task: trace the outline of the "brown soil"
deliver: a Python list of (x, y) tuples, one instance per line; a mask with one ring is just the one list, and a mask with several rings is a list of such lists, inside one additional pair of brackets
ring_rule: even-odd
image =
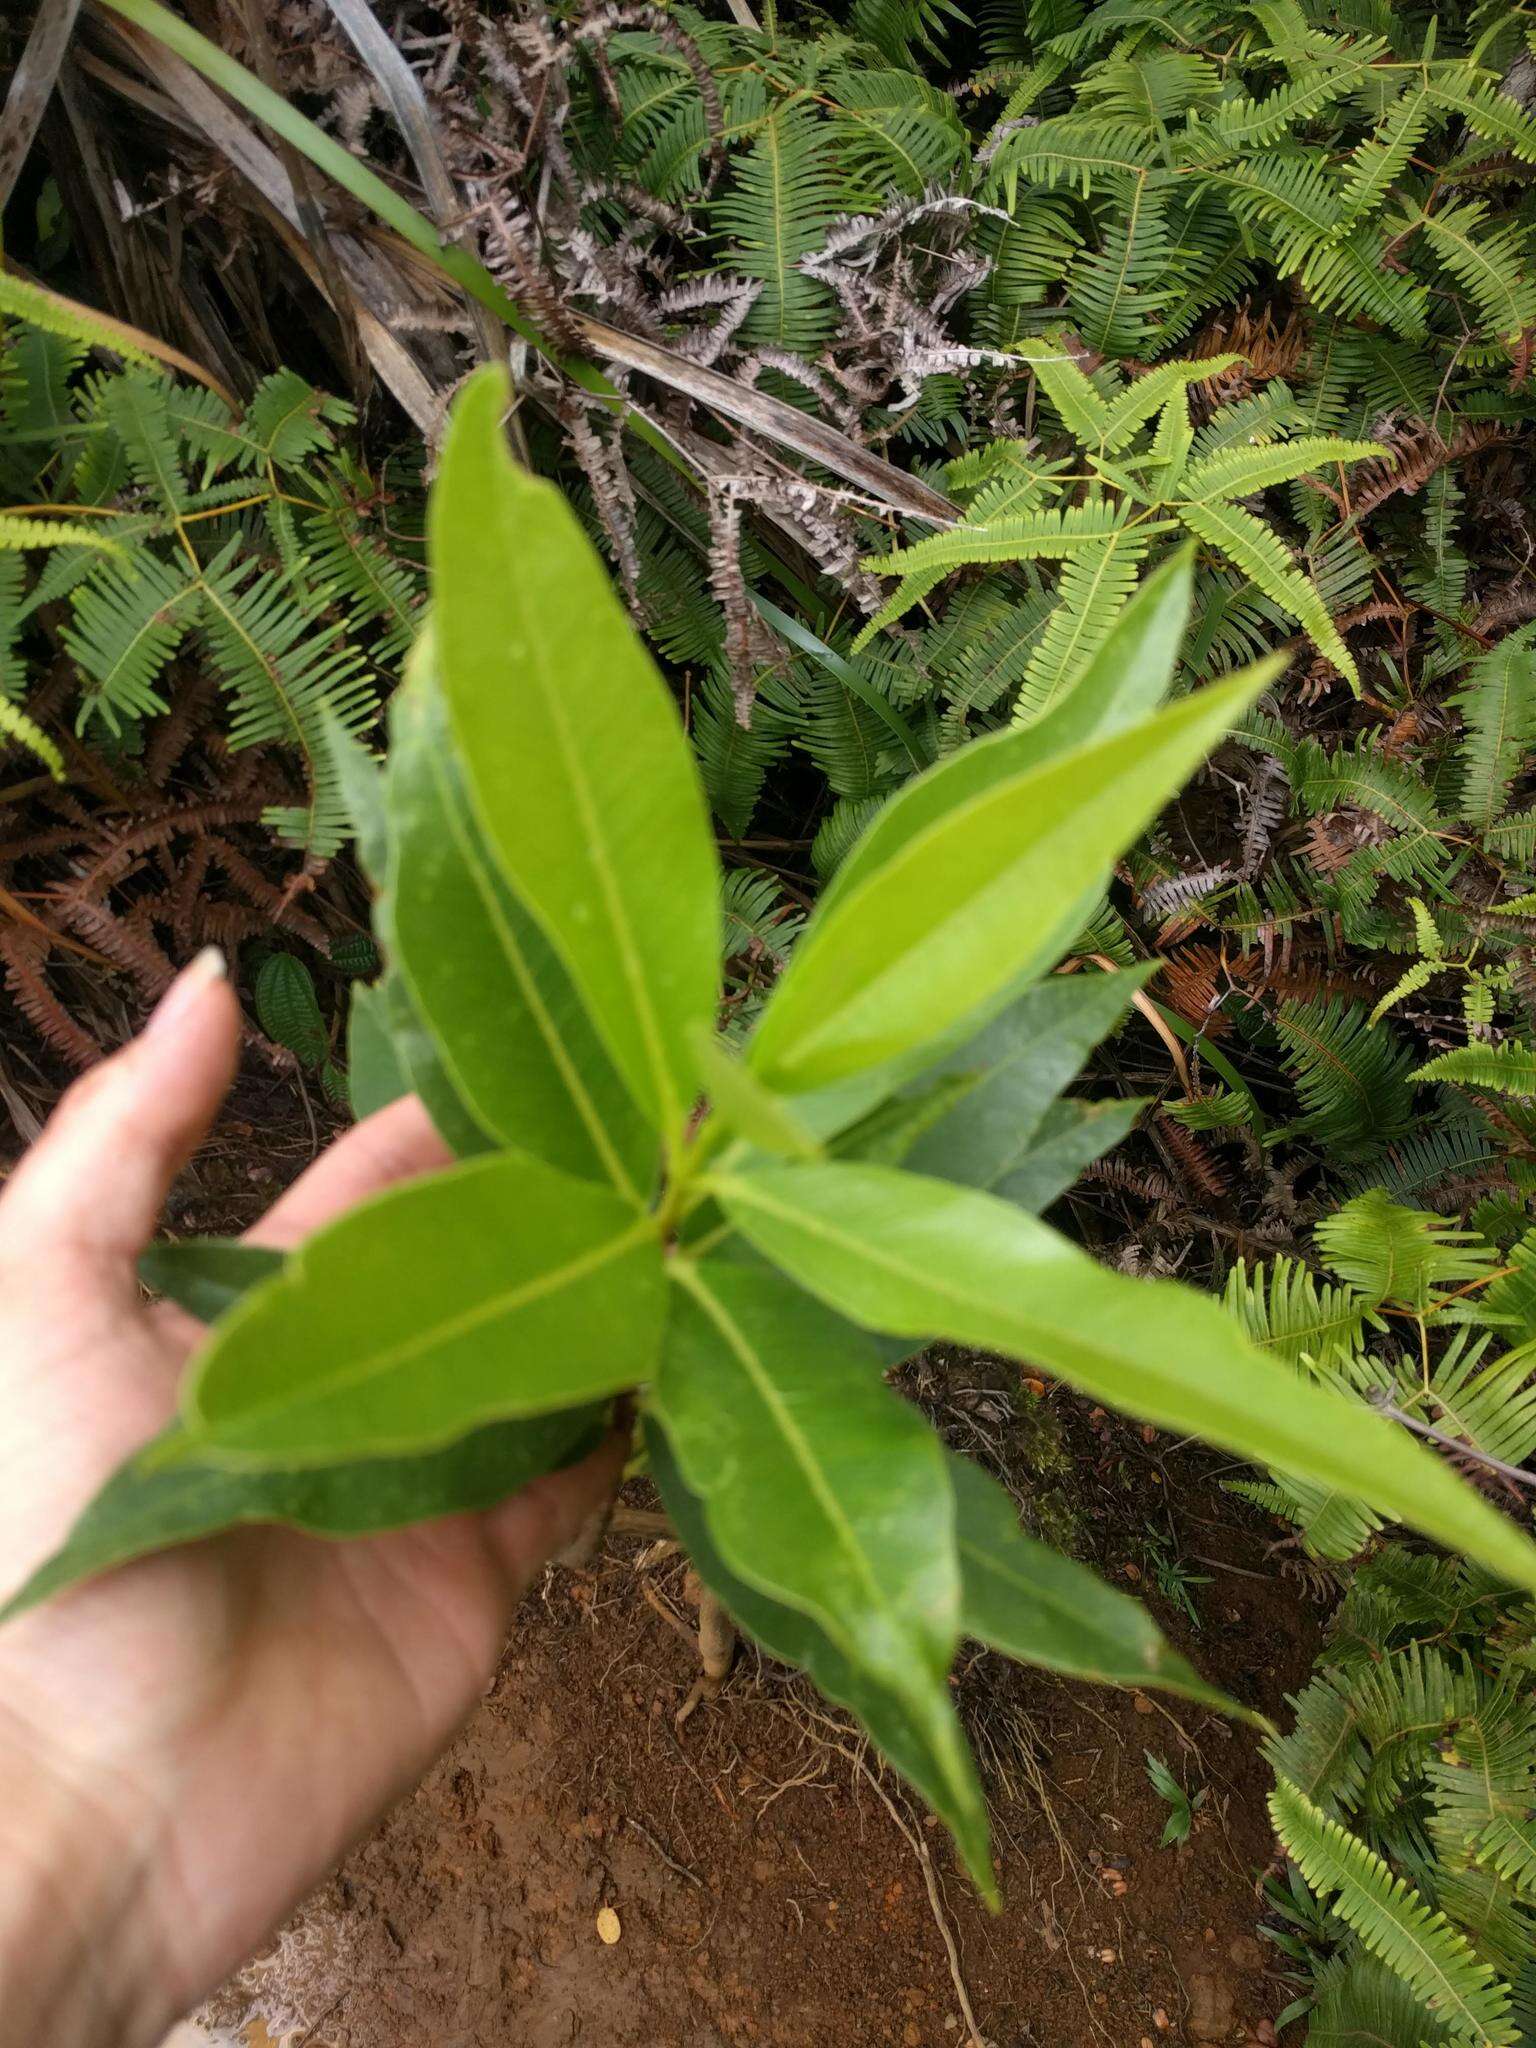
[[(554, 1574), (529, 1598), (491, 1692), (456, 1747), (283, 1932), (209, 2016), (316, 2048), (736, 2048), (736, 2044), (900, 2044), (900, 2048), (970, 2048), (944, 1940), (948, 1930), (981, 2037), (991, 2048), (1269, 2041), (1291, 1990), (1256, 1937), (1256, 1879), (1271, 1855), (1265, 1771), (1252, 1736), (1181, 1702), (1062, 1683), (977, 1652), (962, 1661), (958, 1696), (984, 1757), (1006, 1908), (989, 1918), (955, 1869), (944, 1837), (803, 1684), (745, 1650), (723, 1695), (677, 1734), (672, 1717), (694, 1674), (689, 1645), (657, 1609), (687, 1613), (682, 1568), (615, 1540), (588, 1572)], [(1170, 1452), (1057, 1394), (1039, 1406), (1066, 1423), (1059, 1462), (1095, 1512), (1086, 1546), (1137, 1589), (1208, 1676), (1272, 1711), (1305, 1676), (1313, 1612), (1296, 1586), (1273, 1574), (1264, 1532), (1211, 1481), (1203, 1453)], [(1203, 1622), (1195, 1629), (1149, 1586), (1148, 1509), (1211, 1582), (1190, 1590)], [(1160, 1753), (1187, 1787), (1208, 1789), (1188, 1845), (1157, 1846), (1167, 1810), (1145, 1777), (1144, 1751)], [(953, 1419), (989, 1373), (1003, 1385), (1007, 1370), (956, 1358), (928, 1370), (924, 1396), (953, 1436)], [(984, 1384), (978, 1426), (993, 1449), (1016, 1432)], [(612, 1946), (598, 1936), (598, 1913), (618, 1914)]]

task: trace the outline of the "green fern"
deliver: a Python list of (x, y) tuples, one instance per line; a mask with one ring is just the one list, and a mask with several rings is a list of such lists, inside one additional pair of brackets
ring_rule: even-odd
[(1400, 1977), (1454, 2037), (1480, 2048), (1512, 2048), (1518, 2037), (1509, 2020), (1510, 1995), (1489, 1964), (1479, 1961), (1467, 1940), (1442, 1914), (1433, 1910), (1387, 1863), (1283, 1778), (1270, 1796), (1270, 1813), (1278, 1834), (1310, 1885), (1330, 1899), (1334, 1911), (1357, 1933), (1364, 1948)]
[(1499, 1045), (1470, 1045), (1439, 1055), (1419, 1068), (1414, 1078), (1421, 1081), (1451, 1081), (1465, 1087), (1524, 1098), (1536, 1098), (1536, 1048), (1510, 1040)]
[(1365, 1006), (1335, 998), (1282, 1004), (1274, 1022), (1284, 1058), (1304, 1111), (1288, 1128), (1288, 1135), (1310, 1138), (1345, 1163), (1366, 1158), (1405, 1136), (1414, 1121), (1412, 1080), (1430, 1078), (1423, 1070), (1415, 1076), (1412, 1050), (1394, 1040), (1383, 1026), (1372, 1029)]
[[(296, 759), (308, 800), (270, 813), (272, 828), (316, 857), (333, 852), (347, 829), (323, 730), (330, 719), (356, 731), (373, 720), (378, 699), (372, 664), (397, 665), (419, 622), (425, 590), (419, 543), (370, 530), (362, 509), (378, 488), (335, 440), (353, 411), (286, 370), (265, 378), (238, 416), (207, 388), (177, 385), (148, 360), (84, 374), (84, 345), (117, 346), (80, 308), (58, 314), (48, 300), (49, 328), (12, 324), (0, 348), (0, 453), (10, 488), (60, 513), (0, 516), (0, 545), (39, 565), (8, 602), (6, 695), (21, 694), (25, 650), (48, 606), (68, 605), (57, 639), (79, 677), (77, 724), (127, 740), (134, 728), (168, 708), (172, 663), (193, 645), (230, 701), (229, 744), (279, 747)], [(62, 465), (34, 421), (66, 417), (79, 445)], [(0, 298), (13, 311), (34, 303), (26, 291)]]

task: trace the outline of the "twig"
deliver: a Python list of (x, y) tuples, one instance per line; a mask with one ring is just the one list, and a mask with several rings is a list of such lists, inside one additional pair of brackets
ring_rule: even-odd
[(944, 1944), (953, 1985), (967, 2032), (968, 2048), (987, 2048), (977, 2024), (963, 1976), (958, 1948), (943, 1905), (929, 1849), (919, 1833), (910, 1827), (861, 1753), (845, 1751), (879, 1797), (919, 1862), (923, 1875), (932, 1914)]
[(1410, 1415), (1383, 1393), (1374, 1391), (1369, 1397), (1372, 1404), (1381, 1414), (1434, 1443), (1459, 1456), (1497, 1473), (1525, 1488), (1536, 1488), (1536, 1474), (1500, 1459), (1463, 1440), (1454, 1437)]
[(623, 1823), (639, 1835), (674, 1873), (696, 1888), (703, 1888), (702, 1881), (696, 1873), (676, 1861), (654, 1834), (641, 1822), (631, 1815), (626, 1814), (623, 1818)]

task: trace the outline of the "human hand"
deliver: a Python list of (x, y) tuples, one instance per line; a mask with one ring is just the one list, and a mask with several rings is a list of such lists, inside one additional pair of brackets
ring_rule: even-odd
[[(615, 1438), (573, 1469), (541, 1479), (498, 1508), (362, 1541), (331, 1543), (274, 1528), (242, 1531), (137, 1563), (26, 1614), (0, 1632), (0, 2040), (4, 2048), (147, 2048), (225, 1975), (441, 1750), (490, 1679), (516, 1602), (535, 1573), (617, 1485), (624, 1449)], [(23, 1582), (114, 1468), (170, 1418), (177, 1378), (201, 1327), (171, 1305), (145, 1306), (134, 1273), (172, 1179), (204, 1135), (234, 1074), (239, 1016), (216, 954), (197, 960), (167, 995), (143, 1036), (74, 1086), (0, 1197), (0, 1594)], [(413, 1098), (360, 1123), (320, 1157), (250, 1235), (253, 1242), (286, 1248), (381, 1186), (446, 1164), (449, 1156)]]

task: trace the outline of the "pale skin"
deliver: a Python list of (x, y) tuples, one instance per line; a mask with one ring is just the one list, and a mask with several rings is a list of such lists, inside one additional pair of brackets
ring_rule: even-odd
[[(246, 1530), (133, 1565), (31, 1612), (0, 1631), (0, 2048), (154, 2048), (171, 2024), (223, 1978), (445, 1746), (492, 1676), (516, 1604), (533, 1577), (612, 1494), (625, 1451), (616, 1437), (572, 1470), (540, 1480), (495, 1510), (343, 1545), (268, 1528)], [(178, 1376), (201, 1331), (179, 1310), (144, 1305), (134, 1259), (154, 1234), (168, 1185), (205, 1134), (235, 1072), (238, 1010), (215, 958), (198, 961), (166, 997), (145, 1035), (76, 1084), (0, 1194), (0, 1599), (52, 1550), (105, 1476), (171, 1416)], [(291, 1246), (380, 1186), (444, 1165), (448, 1156), (414, 1098), (361, 1123), (322, 1155), (250, 1235), (262, 1245)]]

